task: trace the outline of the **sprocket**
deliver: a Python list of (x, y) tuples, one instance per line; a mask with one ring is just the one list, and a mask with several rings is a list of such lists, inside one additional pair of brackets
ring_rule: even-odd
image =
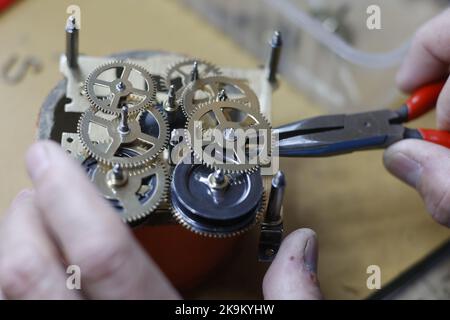
[(119, 114), (123, 105), (127, 104), (130, 114), (138, 113), (155, 102), (157, 89), (155, 80), (150, 73), (140, 66), (129, 62), (119, 61), (115, 61), (100, 66), (90, 73), (85, 84), (85, 91), (90, 102), (95, 108), (109, 114)]

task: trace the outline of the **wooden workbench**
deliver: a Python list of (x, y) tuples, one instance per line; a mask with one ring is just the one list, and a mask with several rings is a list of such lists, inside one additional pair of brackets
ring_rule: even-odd
[[(301, 227), (310, 227), (317, 231), (320, 245), (319, 279), (326, 298), (357, 299), (366, 297), (370, 292), (366, 287), (366, 268), (370, 265), (380, 265), (382, 272), (382, 284), (387, 282), (449, 237), (448, 230), (435, 224), (425, 212), (424, 206), (416, 193), (389, 175), (382, 166), (382, 152), (374, 151), (323, 159), (296, 159), (282, 160), (281, 165), (289, 179), (284, 209), (288, 231)], [(36, 121), (40, 106), (49, 91), (61, 77), (58, 70), (58, 56), (64, 49), (64, 25), (66, 18), (65, 9), (73, 1), (49, 0), (23, 0), (0, 16), (0, 40), (2, 44), (0, 55), (0, 65), (4, 64), (13, 53), (23, 57), (33, 55), (43, 62), (43, 70), (37, 74), (30, 74), (16, 86), (0, 82), (3, 122), (0, 128), (2, 143), (0, 198), (0, 213), (5, 210), (16, 193), (30, 184), (27, 178), (23, 159), (25, 151), (34, 139)], [(253, 67), (260, 64), (230, 40), (176, 1), (158, 0), (151, 1), (131, 0), (124, 2), (101, 0), (76, 2), (82, 9), (81, 51), (93, 55), (103, 55), (131, 49), (144, 49), (174, 51), (210, 60), (219, 65), (238, 67)], [(266, 266), (256, 263), (256, 233), (250, 233), (244, 240), (233, 258), (199, 288), (187, 295), (196, 298), (257, 298), (261, 296), (261, 282)], [(283, 81), (281, 87), (275, 94), (273, 101), (273, 125), (279, 125), (298, 118), (319, 114), (322, 110)], [(433, 117), (429, 116), (420, 122), (420, 126), (434, 126)]]

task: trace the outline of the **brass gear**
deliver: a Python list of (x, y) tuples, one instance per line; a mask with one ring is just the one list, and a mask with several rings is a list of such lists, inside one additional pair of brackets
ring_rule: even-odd
[[(88, 99), (95, 108), (109, 114), (120, 114), (121, 108), (123, 104), (127, 104), (130, 114), (138, 113), (150, 105), (155, 102), (157, 89), (155, 80), (150, 73), (140, 66), (133, 63), (121, 61), (114, 61), (100, 66), (90, 73), (85, 83), (85, 91)], [(130, 80), (131, 73), (138, 74), (142, 81), (139, 83), (143, 88), (136, 87), (137, 83), (132, 82), (138, 79)], [(101, 93), (99, 89), (101, 86), (103, 89)], [(104, 78), (109, 75), (109, 80)]]
[[(178, 100), (182, 93), (184, 88), (190, 83), (190, 73), (192, 69), (195, 62), (197, 62), (198, 70), (200, 79), (208, 77), (220, 75), (221, 73), (219, 68), (213, 64), (207, 61), (203, 60), (193, 59), (188, 58), (172, 64), (166, 70), (164, 79), (167, 90), (171, 85), (175, 85), (176, 91), (176, 96)], [(175, 81), (180, 78), (179, 82)]]
[(235, 237), (244, 234), (249, 231), (261, 222), (264, 216), (267, 204), (267, 198), (265, 192), (262, 195), (258, 210), (257, 210), (254, 221), (250, 224), (244, 228), (237, 231), (225, 233), (206, 232), (206, 231), (199, 230), (191, 226), (177, 210), (172, 206), (170, 207), (175, 221), (181, 225), (188, 230), (198, 235), (210, 238), (226, 238)]
[[(120, 117), (108, 115), (90, 108), (81, 117), (78, 124), (78, 132), (81, 143), (86, 150), (88, 154), (101, 163), (110, 166), (117, 164), (121, 167), (126, 168), (135, 168), (144, 165), (157, 157), (167, 145), (169, 137), (169, 126), (161, 113), (154, 108), (147, 109), (142, 113), (138, 115), (130, 116), (128, 123), (130, 131), (125, 135), (119, 132)], [(145, 133), (138, 119), (145, 114), (150, 115), (158, 125), (158, 134), (155, 136)], [(123, 156), (123, 150), (128, 156)]]
[[(205, 104), (198, 106), (187, 121), (185, 133), (185, 141), (189, 146), (193, 153), (195, 158), (211, 168), (224, 170), (226, 172), (251, 172), (270, 163), (273, 143), (273, 139), (271, 127), (269, 123), (263, 115), (249, 106), (237, 101), (216, 101), (214, 102)], [(254, 129), (252, 136), (252, 141), (257, 141), (257, 144), (250, 144), (247, 140), (239, 147), (236, 142), (241, 138), (238, 137), (240, 133), (250, 133), (248, 129)]]
[(98, 164), (91, 174), (91, 179), (106, 199), (109, 200), (118, 211), (123, 221), (127, 223), (131, 224), (141, 221), (153, 212), (159, 206), (161, 202), (166, 200), (169, 183), (169, 171), (166, 165), (163, 161), (157, 160), (145, 166), (137, 169), (125, 170), (123, 174), (127, 176), (125, 184), (118, 186), (112, 186), (110, 176), (113, 167)]
[(194, 110), (201, 104), (216, 101), (221, 90), (225, 88), (229, 100), (234, 101), (248, 105), (255, 110), (259, 110), (259, 101), (257, 96), (251, 88), (241, 80), (236, 79), (223, 76), (212, 76), (214, 77), (201, 78), (185, 87), (181, 96), (182, 109), (186, 116), (190, 117)]

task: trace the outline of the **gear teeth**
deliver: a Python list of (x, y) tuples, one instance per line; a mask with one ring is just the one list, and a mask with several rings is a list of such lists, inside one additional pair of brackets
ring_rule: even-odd
[[(218, 67), (212, 63), (206, 60), (200, 59), (185, 58), (178, 61), (169, 65), (164, 74), (164, 84), (167, 90), (170, 86), (171, 84), (171, 74), (174, 70), (179, 68), (179, 66), (186, 66), (191, 65), (196, 61), (197, 61), (199, 65), (206, 65), (212, 70), (208, 73), (210, 73), (217, 76), (222, 74), (222, 73), (219, 67)], [(178, 91), (183, 91), (183, 88)], [(182, 84), (185, 86), (188, 84)]]
[[(161, 129), (165, 131), (160, 133), (160, 145), (154, 150), (147, 152), (151, 155), (146, 155), (147, 153), (144, 153), (138, 156), (129, 158), (124, 158), (123, 162), (113, 158), (108, 159), (101, 156), (94, 151), (95, 145), (90, 142), (86, 141), (86, 136), (89, 140), (88, 133), (83, 131), (87, 128), (83, 126), (85, 119), (89, 112), (86, 112), (81, 115), (77, 125), (78, 136), (81, 144), (88, 154), (90, 156), (100, 163), (105, 165), (112, 166), (116, 164), (125, 169), (131, 169), (144, 166), (156, 158), (166, 147), (169, 141), (170, 135), (169, 124), (160, 111), (155, 108), (144, 110), (151, 114), (158, 122), (160, 130)], [(90, 114), (95, 114), (95, 110), (89, 109)], [(136, 119), (139, 123), (139, 118), (143, 115), (139, 115)], [(159, 117), (155, 115), (159, 115)]]
[[(215, 84), (219, 85), (221, 84), (226, 86), (227, 85), (237, 88), (244, 93), (244, 95), (248, 101), (244, 102), (240, 99), (230, 99), (226, 101), (234, 102), (243, 103), (253, 109), (259, 111), (260, 107), (258, 98), (252, 89), (246, 84), (239, 80), (219, 75), (220, 76), (214, 76), (201, 79), (193, 83), (190, 83), (183, 88), (180, 97), (181, 102), (180, 102), (183, 112), (186, 117), (190, 117), (194, 113), (197, 106), (204, 103), (193, 104), (192, 102), (186, 103), (190, 100), (187, 97), (189, 93), (194, 91), (201, 90), (200, 88), (210, 85), (215, 82)], [(211, 103), (216, 101), (216, 97), (210, 97), (209, 101), (205, 103)], [(193, 86), (199, 86), (194, 89)]]
[(86, 96), (92, 106), (96, 109), (105, 113), (117, 115), (120, 114), (120, 111), (112, 110), (108, 107), (103, 106), (98, 103), (98, 98), (93, 99), (94, 92), (93, 87), (91, 91), (90, 84), (91, 80), (94, 76), (94, 75), (98, 76), (105, 71), (110, 69), (116, 66), (121, 68), (121, 65), (126, 65), (139, 71), (142, 75), (152, 87), (152, 90), (150, 90), (150, 96), (145, 103), (138, 107), (131, 107), (128, 114), (133, 115), (145, 109), (156, 102), (156, 98), (157, 86), (156, 82), (155, 77), (148, 72), (145, 68), (135, 63), (124, 60), (114, 60), (99, 66), (90, 73), (86, 79), (84, 86), (84, 91), (86, 92)]
[[(203, 103), (197, 106), (189, 117), (186, 123), (184, 131), (184, 138), (188, 146), (191, 150), (196, 160), (197, 160), (205, 165), (209, 168), (214, 170), (221, 169), (226, 173), (254, 173), (260, 169), (261, 165), (257, 164), (253, 165), (247, 164), (242, 165), (240, 164), (223, 164), (211, 163), (196, 153), (191, 140), (192, 132), (189, 131), (189, 126), (192, 120), (193, 122), (196, 115), (201, 112), (202, 109), (206, 109), (210, 108), (214, 104), (221, 102), (209, 102)], [(266, 117), (257, 111), (253, 111), (258, 113), (258, 115), (260, 118), (266, 125), (271, 134), (268, 159), (263, 159), (264, 162), (263, 165), (270, 163), (270, 160), (274, 144), (274, 138), (272, 134), (272, 129), (270, 124)], [(241, 103), (231, 100), (226, 102), (226, 103), (238, 105), (251, 109), (251, 108)]]
[[(139, 215), (128, 218), (126, 220), (127, 223), (134, 223), (142, 219), (146, 218), (153, 212), (158, 208), (161, 203), (167, 200), (168, 193), (169, 189), (169, 178), (168, 169), (165, 163), (158, 159), (149, 165), (152, 169), (160, 168), (159, 169), (163, 170), (163, 174), (164, 178), (163, 185), (159, 187), (162, 188), (161, 193), (158, 199), (146, 210)], [(131, 174), (132, 176), (137, 175), (144, 174), (148, 169), (141, 168), (136, 170)]]
[(172, 212), (173, 216), (178, 223), (188, 230), (200, 236), (211, 238), (229, 238), (239, 236), (249, 231), (262, 221), (267, 203), (267, 197), (264, 191), (261, 196), (261, 199), (256, 212), (254, 220), (247, 226), (239, 230), (227, 233), (223, 232), (219, 233), (208, 232), (196, 229), (186, 222), (180, 213), (172, 206), (170, 207)]
[[(139, 176), (145, 176), (148, 172), (148, 176), (155, 175), (158, 177), (158, 183), (156, 187), (156, 190), (152, 197), (149, 201), (147, 206), (143, 205), (142, 211), (138, 212), (128, 213), (122, 217), (122, 222), (130, 224), (135, 224), (140, 221), (145, 219), (160, 206), (161, 203), (167, 200), (169, 188), (169, 171), (166, 164), (158, 158), (145, 167), (133, 169), (128, 172), (130, 178), (139, 178)], [(106, 175), (111, 168), (111, 166), (100, 164), (99, 163), (101, 174)]]
[[(250, 230), (262, 220), (267, 206), (267, 197), (265, 191), (262, 192), (260, 201), (255, 209), (254, 219), (249, 225), (237, 231), (216, 233), (197, 230), (184, 220), (182, 215), (170, 204), (170, 182), (172, 178), (172, 173), (166, 162), (162, 160), (161, 153), (169, 143), (170, 137), (170, 130), (166, 115), (155, 107), (158, 102), (156, 95), (159, 89), (168, 89), (170, 85), (170, 70), (181, 64), (196, 61), (200, 64), (207, 64), (213, 67), (214, 73), (218, 76), (222, 75), (220, 69), (204, 60), (186, 58), (169, 66), (166, 70), (165, 78), (152, 76), (146, 69), (139, 65), (125, 60), (116, 60), (98, 66), (94, 71), (90, 73), (83, 85), (83, 91), (91, 106), (88, 110), (94, 112), (100, 112), (111, 115), (120, 115), (120, 111), (115, 111), (101, 106), (89, 95), (88, 84), (92, 79), (94, 72), (101, 68), (104, 69), (117, 64), (124, 64), (144, 70), (143, 74), (149, 77), (151, 86), (147, 89), (153, 92), (151, 99), (138, 108), (130, 108), (129, 114), (135, 116), (139, 124), (146, 110), (152, 113), (157, 112), (162, 116), (163, 126), (166, 130), (165, 134), (161, 136), (163, 143), (154, 156), (133, 162), (118, 163), (111, 159), (106, 159), (93, 152), (90, 146), (86, 143), (81, 134), (82, 130), (82, 122), (87, 112), (80, 116), (77, 125), (78, 138), (87, 157), (91, 157), (96, 160), (102, 171), (106, 173), (116, 164), (127, 170), (130, 177), (137, 177), (155, 169), (164, 177), (162, 180), (158, 179), (157, 191), (154, 196), (156, 197), (154, 202), (147, 201), (148, 206), (139, 212), (133, 212), (129, 215), (124, 215), (122, 219), (125, 223), (134, 225), (148, 218), (150, 214), (163, 204), (168, 203), (175, 220), (185, 228), (198, 235), (213, 238), (227, 238), (241, 235)], [(240, 185), (245, 183), (245, 176), (238, 176), (256, 173), (260, 169), (259, 165), (243, 168), (238, 165), (234, 167), (221, 167), (216, 164), (207, 162), (192, 151), (193, 157), (212, 170), (223, 169), (225, 173), (231, 176), (231, 185)], [(189, 147), (193, 151), (189, 137), (188, 124), (199, 110), (215, 102), (215, 98), (205, 103), (197, 104), (189, 115), (186, 111), (183, 96), (194, 84), (188, 83), (177, 91), (176, 99), (187, 119), (186, 126), (183, 133), (184, 139)], [(268, 130), (272, 129), (266, 117), (259, 112), (259, 104), (254, 109), (268, 125)], [(230, 98), (227, 102), (253, 107), (250, 102), (239, 102)], [(269, 151), (270, 160), (275, 143), (275, 136), (271, 135), (271, 145)], [(129, 97), (137, 102), (138, 95), (130, 93)], [(98, 142), (102, 144), (111, 142), (107, 140)]]

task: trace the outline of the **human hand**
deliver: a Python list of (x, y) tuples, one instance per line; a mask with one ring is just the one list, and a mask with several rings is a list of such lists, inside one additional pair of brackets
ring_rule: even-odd
[[(384, 157), (385, 166), (395, 176), (418, 190), (425, 202), (428, 210), (434, 219), (445, 226), (450, 227), (450, 150), (442, 146), (419, 140), (407, 139), (393, 145), (386, 150)], [(417, 33), (407, 56), (398, 74), (397, 79), (398, 86), (406, 92), (411, 92), (426, 84), (448, 77), (450, 62), (450, 10), (447, 10), (423, 26)], [(447, 80), (446, 84), (439, 97), (437, 105), (437, 127), (442, 130), (450, 130), (450, 81)]]
[[(97, 191), (78, 164), (71, 160), (57, 144), (52, 142), (39, 142), (31, 147), (27, 155), (27, 167), (34, 186), (34, 190), (24, 190), (16, 198), (0, 223), (0, 298), (17, 299), (178, 299), (179, 295), (152, 260), (144, 252), (110, 205), (100, 197)], [(316, 274), (317, 260), (317, 242), (314, 232), (308, 229), (301, 229), (294, 232), (285, 239), (275, 260), (266, 274), (263, 285), (265, 299), (317, 299), (321, 297)], [(80, 267), (81, 275), (81, 290), (69, 290), (66, 286), (67, 275), (65, 271), (68, 265), (76, 265)]]
[[(179, 295), (154, 263), (139, 246), (129, 230), (107, 202), (100, 197), (93, 184), (89, 182), (80, 166), (68, 157), (55, 142), (39, 142), (31, 147), (27, 155), (27, 167), (35, 190), (24, 190), (16, 198), (4, 217), (0, 226), (0, 287), (5, 299), (80, 299), (84, 298), (101, 299), (178, 299)], [(79, 265), (81, 276), (81, 290), (69, 290), (66, 286), (66, 265)]]
[(265, 299), (298, 300), (311, 300), (322, 299), (322, 295), (319, 286), (317, 275), (318, 251), (318, 245), (315, 233), (309, 229), (300, 229), (293, 232), (286, 237), (280, 247), (275, 259), (266, 273), (263, 283), (263, 293)]

